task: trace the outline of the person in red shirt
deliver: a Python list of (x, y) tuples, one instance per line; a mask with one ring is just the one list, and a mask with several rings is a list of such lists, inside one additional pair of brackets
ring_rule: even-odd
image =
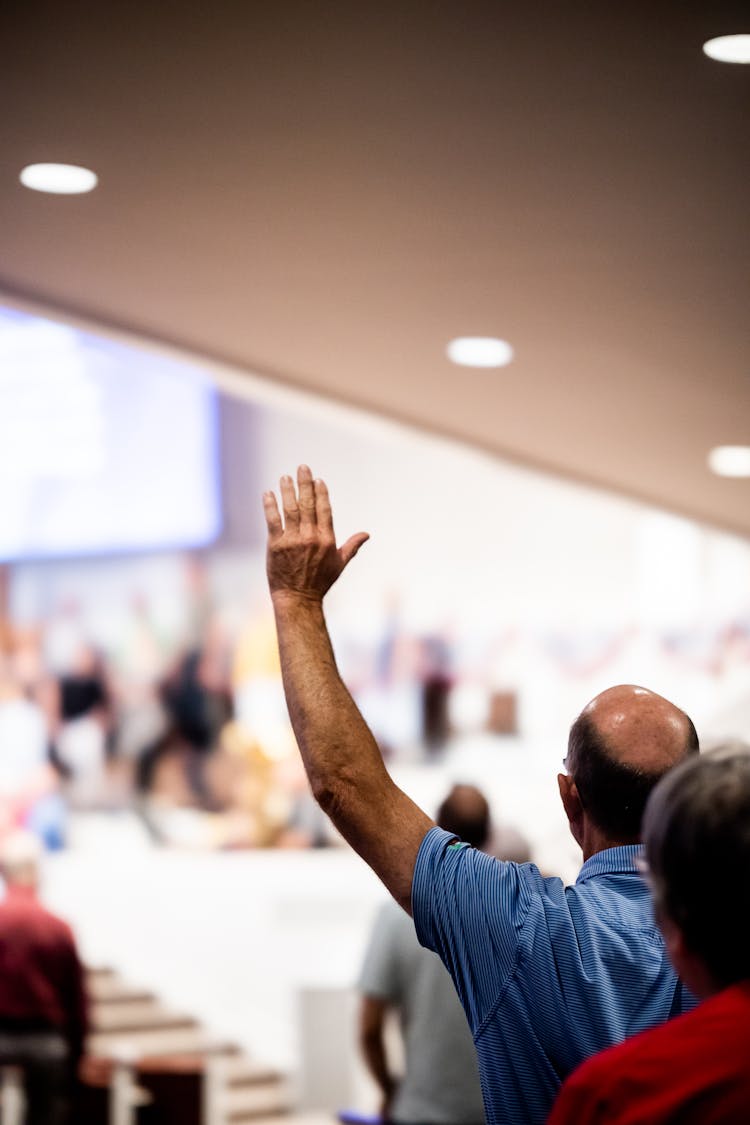
[(645, 872), (653, 894), (655, 914), (676, 970), (693, 993), (704, 999), (696, 1009), (605, 1051), (582, 1064), (564, 1083), (547, 1125), (703, 1125), (746, 1125), (750, 1120), (750, 746), (722, 748), (681, 764), (660, 782), (649, 799), (644, 817)]
[(27, 1125), (62, 1125), (70, 1119), (73, 1090), (87, 1029), (87, 1008), (82, 967), (71, 930), (67, 924), (46, 910), (37, 898), (40, 847), (35, 837), (23, 831), (9, 835), (0, 847), (0, 873), (5, 884), (5, 897), (0, 903), (0, 1065), (17, 1065), (23, 1071)]

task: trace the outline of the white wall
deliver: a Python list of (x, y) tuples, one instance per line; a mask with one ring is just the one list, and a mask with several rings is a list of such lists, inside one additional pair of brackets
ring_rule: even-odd
[[(380, 422), (357, 421), (348, 427), (287, 412), (264, 410), (262, 488), (276, 485), (279, 475), (304, 460), (329, 483), (339, 537), (364, 529), (372, 536), (330, 597), (330, 616), (337, 633), (356, 629), (378, 636), (389, 594), (397, 590), (403, 624), (415, 630), (449, 629), (469, 648), (499, 637), (505, 639), (496, 658), (498, 679), (520, 689), (525, 731), (560, 734), (591, 695), (614, 682), (638, 682), (662, 692), (689, 711), (706, 736), (750, 735), (750, 543), (620, 497), (513, 466), (455, 445)], [(556, 657), (562, 645), (576, 649), (576, 661)]]

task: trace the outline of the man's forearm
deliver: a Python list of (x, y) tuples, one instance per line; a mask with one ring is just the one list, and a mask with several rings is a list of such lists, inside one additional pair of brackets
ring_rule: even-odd
[(378, 746), (339, 674), (321, 603), (292, 594), (280, 593), (273, 597), (286, 699), (292, 724), (314, 796), (346, 836), (347, 805), (366, 801), (368, 792), (392, 783), (386, 772)]
[[(405, 908), (409, 909), (414, 854), (432, 823), (390, 779), (376, 742), (338, 672), (321, 602), (285, 592), (273, 596), (285, 692), (289, 713), (313, 794), (347, 841), (370, 864)], [(402, 863), (394, 862), (400, 851), (405, 856)]]
[(383, 1035), (384, 1030), (382, 1026), (373, 1029), (365, 1028), (360, 1035), (360, 1045), (363, 1059), (369, 1072), (381, 1091), (384, 1107), (390, 1107), (396, 1088), (396, 1080), (389, 1070)]

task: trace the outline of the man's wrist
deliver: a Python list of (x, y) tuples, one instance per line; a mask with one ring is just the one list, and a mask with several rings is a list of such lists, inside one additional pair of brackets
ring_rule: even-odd
[(312, 591), (304, 591), (287, 588), (271, 589), (271, 599), (276, 610), (293, 609), (316, 607), (322, 608), (323, 595)]

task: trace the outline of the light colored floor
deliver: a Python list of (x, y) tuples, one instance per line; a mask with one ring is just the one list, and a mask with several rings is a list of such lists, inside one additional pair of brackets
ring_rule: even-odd
[(369, 1111), (375, 1099), (357, 1061), (352, 993), (370, 924), (385, 894), (376, 878), (347, 848), (305, 852), (194, 853), (153, 848), (135, 822), (121, 816), (114, 821), (91, 818), (78, 827), (76, 848), (50, 858), (45, 873), (44, 897), (49, 906), (72, 923), (87, 963), (112, 966), (130, 983), (153, 992), (166, 1006), (197, 1017), (218, 1040), (236, 1043), (254, 1059), (288, 1074), (298, 1104), (307, 1105), (304, 1078), (305, 1043), (301, 1041), (302, 1008), (309, 1012), (311, 995), (323, 1020), (334, 1007), (338, 1026), (324, 1030), (331, 1047), (330, 1109), (351, 1108)]

